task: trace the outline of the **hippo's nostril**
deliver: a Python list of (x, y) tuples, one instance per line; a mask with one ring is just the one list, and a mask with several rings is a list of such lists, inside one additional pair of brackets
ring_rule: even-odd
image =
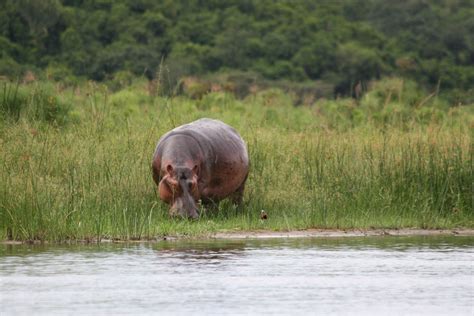
[(189, 218), (195, 220), (197, 220), (199, 217), (198, 211), (196, 210), (192, 210), (194, 211), (191, 211), (188, 215)]

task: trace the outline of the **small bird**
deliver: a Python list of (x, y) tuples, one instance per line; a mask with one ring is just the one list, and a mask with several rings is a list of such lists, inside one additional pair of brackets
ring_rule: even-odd
[(268, 214), (263, 210), (261, 210), (260, 217), (261, 220), (264, 220), (268, 219)]

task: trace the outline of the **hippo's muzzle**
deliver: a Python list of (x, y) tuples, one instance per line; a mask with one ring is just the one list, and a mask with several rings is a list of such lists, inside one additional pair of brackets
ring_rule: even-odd
[(176, 216), (180, 216), (186, 218), (197, 219), (199, 216), (198, 209), (193, 197), (190, 194), (186, 183), (182, 183), (180, 180), (180, 185), (182, 189), (182, 196), (176, 197), (172, 205), (170, 210), (170, 214)]

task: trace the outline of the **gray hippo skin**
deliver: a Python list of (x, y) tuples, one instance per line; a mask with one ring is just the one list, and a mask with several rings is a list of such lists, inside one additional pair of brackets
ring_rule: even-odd
[(246, 145), (235, 129), (220, 121), (211, 119), (203, 118), (188, 124), (180, 126), (163, 135), (158, 142), (153, 158), (152, 166), (153, 178), (158, 187), (160, 199), (171, 205), (170, 215), (194, 218), (198, 218), (197, 200), (201, 200), (205, 204), (217, 203), (221, 200), (230, 196), (233, 202), (239, 205), (242, 201), (243, 192), (249, 169), (249, 160)]

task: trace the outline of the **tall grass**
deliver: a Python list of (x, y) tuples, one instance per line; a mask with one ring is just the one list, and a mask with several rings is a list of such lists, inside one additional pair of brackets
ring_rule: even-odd
[[(426, 109), (403, 103), (403, 99), (387, 100), (387, 96), (377, 97), (386, 105), (375, 102), (375, 97), (357, 104), (350, 100), (320, 101), (311, 107), (293, 107), (289, 98), (277, 90), (269, 90), (240, 101), (225, 93), (208, 94), (198, 101), (179, 97), (172, 99), (147, 96), (140, 84), (112, 95), (100, 86), (91, 84), (74, 93), (67, 91), (57, 96), (58, 100), (67, 99), (71, 105), (63, 125), (54, 124), (44, 116), (15, 115), (13, 121), (8, 113), (0, 124), (0, 239), (35, 240), (99, 239), (103, 238), (146, 239), (166, 235), (205, 235), (216, 231), (265, 229), (282, 230), (313, 228), (395, 228), (412, 227), (433, 228), (474, 227), (473, 196), (474, 188), (472, 130), (473, 116), (471, 108), (445, 108), (432, 104)], [(249, 146), (251, 169), (245, 193), (243, 211), (224, 201), (217, 212), (203, 210), (199, 221), (169, 219), (166, 205), (159, 201), (150, 171), (151, 158), (158, 138), (169, 129), (201, 117), (221, 119), (239, 130)], [(32, 106), (32, 93), (45, 93), (39, 83), (35, 88), (23, 86), (12, 87), (23, 93)], [(380, 113), (395, 104), (408, 113), (401, 116)], [(268, 214), (268, 220), (262, 221), (258, 215), (263, 208)], [(11, 85), (2, 99), (12, 98)], [(421, 120), (425, 112), (436, 113)]]
[(17, 122), (22, 119), (42, 121), (57, 125), (61, 125), (65, 124), (68, 118), (68, 113), (71, 107), (64, 95), (60, 97), (57, 96), (52, 83), (36, 83), (28, 85), (13, 84), (6, 82), (0, 82), (0, 118), (7, 119)]

